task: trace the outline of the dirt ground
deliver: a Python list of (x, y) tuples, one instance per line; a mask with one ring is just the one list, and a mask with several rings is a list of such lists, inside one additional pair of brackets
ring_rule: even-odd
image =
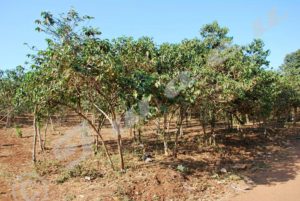
[[(144, 129), (143, 134), (144, 145), (136, 144), (126, 133), (124, 137), (126, 172), (112, 171), (102, 151), (94, 156), (92, 145), (93, 137), (88, 134), (82, 134), (82, 126), (64, 127), (59, 127), (54, 131), (49, 131), (46, 144), (47, 149), (43, 152), (39, 150), (37, 163), (34, 167), (31, 161), (31, 154), (33, 131), (31, 127), (22, 128), (22, 138), (17, 137), (15, 129), (0, 129), (0, 201), (21, 200), (60, 200), (64, 201), (79, 200), (108, 200), (205, 200), (221, 200), (226, 201), (237, 200), (298, 200), (300, 179), (299, 173), (300, 141), (295, 137), (299, 134), (300, 128), (281, 129), (265, 137), (259, 129), (246, 129), (247, 134), (245, 139), (241, 139), (238, 135), (219, 130), (218, 146), (210, 147), (201, 145), (197, 126), (191, 125), (185, 129), (184, 137), (180, 141), (178, 158), (163, 156), (161, 141), (151, 133), (151, 127)], [(109, 147), (115, 166), (118, 162), (115, 138), (109, 129), (103, 129), (103, 135)], [(153, 160), (147, 163), (140, 159), (145, 150), (151, 154)]]
[(277, 163), (276, 162), (271, 165), (272, 169), (268, 171), (263, 174), (257, 174), (255, 180), (256, 186), (253, 190), (244, 192), (236, 196), (232, 201), (251, 201), (255, 200), (270, 201), (297, 201), (300, 197), (300, 193), (299, 189), (300, 185), (300, 142), (295, 141), (290, 148), (290, 155), (284, 160)]

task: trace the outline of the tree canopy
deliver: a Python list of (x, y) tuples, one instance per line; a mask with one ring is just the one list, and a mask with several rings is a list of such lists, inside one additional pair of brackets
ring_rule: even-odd
[(122, 37), (110, 40), (102, 38), (101, 33), (97, 28), (84, 26), (84, 22), (94, 19), (89, 16), (80, 16), (75, 10), (71, 10), (67, 13), (56, 17), (48, 12), (42, 12), (41, 19), (36, 20), (37, 31), (47, 34), (47, 47), (31, 55), (31, 69), (25, 72), (23, 68), (19, 67), (15, 70), (0, 73), (0, 92), (1, 114), (10, 114), (14, 111), (33, 112), (41, 118), (49, 114), (67, 108), (75, 112), (87, 121), (101, 139), (107, 155), (111, 163), (110, 157), (96, 123), (90, 120), (86, 113), (91, 112), (98, 118), (106, 117), (110, 123), (116, 134), (120, 160), (120, 168), (125, 169), (122, 153), (122, 134), (120, 129), (122, 120), (133, 121), (125, 117), (129, 111), (139, 116), (139, 120), (126, 125), (133, 126), (141, 124), (145, 121), (164, 119), (162, 133), (166, 155), (168, 151), (167, 125), (174, 115), (178, 117), (176, 139), (180, 131), (183, 119), (188, 111), (194, 111), (198, 116), (203, 126), (210, 124), (211, 131), (210, 136), (214, 137), (213, 129), (217, 121), (224, 121), (236, 119), (240, 124), (244, 124), (246, 116), (257, 121), (265, 121), (284, 114), (282, 107), (299, 107), (300, 99), (300, 51), (287, 55), (279, 73), (268, 68), (269, 63), (267, 58), (271, 51), (265, 49), (263, 41), (256, 39), (248, 45), (242, 45), (234, 44), (228, 28), (222, 27), (216, 22), (205, 25), (201, 28), (199, 37), (191, 39), (185, 39), (178, 43), (164, 43), (157, 45), (151, 37), (143, 37), (136, 39), (129, 37)]

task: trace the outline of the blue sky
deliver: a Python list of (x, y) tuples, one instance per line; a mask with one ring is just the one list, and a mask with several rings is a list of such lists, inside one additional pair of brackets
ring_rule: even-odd
[(240, 44), (246, 44), (250, 42), (255, 38), (260, 38), (264, 40), (267, 49), (271, 49), (271, 54), (269, 58), (272, 67), (276, 68), (281, 65), (285, 55), (300, 48), (300, 29), (299, 25), (300, 15), (300, 1), (256, 0), (249, 1), (235, 0), (220, 1), (216, 0), (197, 1), (195, 0), (146, 0), (88, 0), (84, 1), (74, 0), (25, 0), (2, 0), (0, 4), (0, 23), (1, 27), (0, 38), (0, 69), (6, 69), (13, 68), (18, 65), (22, 65), (26, 59), (26, 54), (31, 51), (24, 44), (25, 42), (31, 45), (34, 45), (41, 49), (46, 46), (44, 40), (45, 36), (34, 31), (35, 27), (34, 20), (40, 17), (40, 11), (50, 11), (55, 14), (59, 13), (66, 12), (73, 6), (82, 16), (86, 14), (96, 18), (90, 24), (99, 27), (103, 34), (103, 38), (112, 38), (125, 35), (127, 36), (140, 37), (145, 35), (153, 37), (157, 44), (164, 42), (178, 42), (185, 38), (190, 38), (199, 37), (199, 30), (203, 25), (216, 20), (223, 26), (227, 26), (230, 30), (229, 35), (234, 36), (234, 42)]

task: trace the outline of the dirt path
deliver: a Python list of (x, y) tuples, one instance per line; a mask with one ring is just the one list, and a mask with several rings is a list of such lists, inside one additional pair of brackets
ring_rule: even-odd
[[(300, 199), (300, 189), (299, 191), (300, 185), (300, 142), (295, 142), (293, 148), (291, 149), (292, 153), (290, 158), (285, 162), (281, 162), (278, 164), (272, 167), (272, 169), (276, 168), (275, 172), (270, 171), (262, 175), (258, 175), (256, 183), (259, 184), (251, 190), (240, 194), (232, 199), (232, 201), (299, 201)], [(270, 182), (267, 181), (272, 178)], [(291, 166), (293, 167), (291, 170)]]
[(16, 138), (15, 134), (13, 129), (1, 129), (0, 152), (0, 201), (8, 201), (12, 200), (12, 185), (14, 181), (16, 175), (20, 174), (25, 171), (29, 168), (32, 168), (31, 157), (31, 133), (32, 135), (31, 127), (23, 130), (24, 138)]

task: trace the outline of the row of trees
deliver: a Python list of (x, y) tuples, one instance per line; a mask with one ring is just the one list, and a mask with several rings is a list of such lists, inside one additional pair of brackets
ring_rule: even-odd
[[(65, 108), (75, 112), (88, 123), (97, 135), (97, 144), (99, 139), (110, 163), (114, 169), (110, 155), (100, 131), (105, 119), (109, 121), (116, 134), (120, 160), (120, 169), (124, 169), (123, 151), (121, 129), (121, 122), (125, 122), (128, 127), (138, 129), (151, 120), (157, 125), (157, 133), (162, 136), (165, 154), (170, 155), (169, 136), (169, 124), (175, 118), (177, 131), (174, 135), (173, 154), (176, 158), (178, 141), (183, 129), (182, 125), (189, 111), (193, 111), (197, 116), (203, 128), (204, 137), (213, 143), (215, 136), (215, 125), (218, 120), (228, 122), (228, 127), (233, 128), (233, 121), (243, 124), (250, 119), (254, 121), (266, 123), (270, 119), (278, 119), (286, 118), (292, 109), (296, 111), (300, 104), (299, 73), (300, 55), (299, 51), (287, 56), (281, 71), (269, 71), (267, 58), (269, 51), (264, 49), (264, 43), (260, 40), (255, 40), (248, 45), (242, 46), (233, 43), (233, 38), (228, 35), (228, 28), (220, 27), (217, 22), (203, 26), (199, 38), (186, 39), (179, 43), (164, 43), (158, 46), (150, 37), (144, 37), (137, 39), (130, 37), (122, 37), (110, 40), (100, 38), (101, 32), (96, 28), (83, 26), (84, 22), (93, 19), (89, 16), (81, 16), (71, 9), (68, 13), (57, 18), (48, 12), (43, 12), (40, 20), (36, 20), (37, 26), (36, 30), (47, 34), (47, 47), (32, 54), (28, 55), (32, 62), (31, 68), (26, 71), (21, 67), (11, 71), (1, 72), (0, 77), (0, 101), (2, 118), (6, 118), (9, 123), (13, 115), (23, 113), (33, 113), (35, 133), (34, 150), (39, 130), (39, 122), (48, 122), (50, 116)], [(93, 113), (95, 118), (90, 119), (88, 113)], [(205, 131), (208, 125), (211, 132)]]

